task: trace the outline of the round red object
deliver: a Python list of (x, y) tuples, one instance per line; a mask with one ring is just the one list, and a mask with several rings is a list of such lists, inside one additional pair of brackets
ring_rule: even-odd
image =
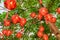
[(16, 35), (17, 38), (21, 38), (22, 37), (22, 33), (18, 32)]
[(43, 33), (39, 31), (38, 30), (37, 35), (40, 39), (43, 35)]
[(40, 26), (39, 30), (40, 32), (44, 32), (44, 27), (42, 26)]
[(38, 14), (37, 17), (40, 21), (41, 20), (43, 16), (40, 14)]
[(7, 9), (12, 10), (16, 8), (16, 0), (5, 0), (4, 3), (4, 5)]
[(11, 18), (13, 23), (16, 24), (20, 21), (20, 17), (16, 14), (11, 17), (13, 18)]
[(4, 26), (10, 26), (10, 20), (4, 20)]
[(48, 35), (46, 34), (44, 34), (43, 37), (44, 40), (48, 40)]
[(37, 17), (36, 16), (36, 13), (34, 12), (33, 12), (29, 15), (33, 18)]
[(48, 13), (48, 9), (44, 7), (42, 7), (38, 10), (40, 11), (38, 12), (44, 16)]
[(56, 13), (57, 11), (60, 15), (60, 7), (56, 9)]

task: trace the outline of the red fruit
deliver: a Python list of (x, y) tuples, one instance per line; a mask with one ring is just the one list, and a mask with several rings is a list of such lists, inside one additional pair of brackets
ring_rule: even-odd
[(56, 18), (54, 16), (50, 21), (50, 22), (55, 23), (56, 22)]
[(44, 40), (48, 40), (48, 35), (46, 34), (44, 34), (43, 37)]
[(22, 28), (26, 23), (26, 19), (25, 18), (21, 18), (20, 25)]
[(40, 11), (38, 12), (44, 16), (48, 13), (48, 9), (44, 7), (42, 7), (38, 10)]
[(40, 26), (39, 31), (42, 32), (44, 31), (44, 27), (42, 26)]
[(7, 30), (4, 30), (2, 32), (5, 36), (7, 32)]
[(39, 0), (39, 3), (42, 4), (42, 0)]
[(40, 14), (38, 14), (37, 17), (40, 21), (41, 20), (43, 16)]
[(38, 30), (37, 35), (40, 39), (43, 35), (43, 33), (39, 31)]
[(29, 15), (33, 18), (37, 17), (36, 16), (36, 13), (34, 12), (33, 12)]
[(13, 23), (16, 24), (20, 21), (20, 17), (16, 14), (11, 17), (13, 18), (11, 18)]
[(57, 11), (60, 15), (60, 7), (58, 9), (57, 7), (56, 13)]
[(10, 20), (4, 20), (4, 26), (10, 26)]
[(18, 32), (16, 35), (17, 38), (21, 38), (22, 37), (22, 33)]
[(45, 20), (50, 21), (52, 19), (52, 15), (51, 14), (47, 14), (46, 16), (45, 14)]
[(10, 36), (12, 33), (12, 31), (11, 30), (7, 30), (6, 36)]
[(4, 5), (7, 9), (12, 10), (16, 8), (16, 0), (5, 0), (4, 3)]

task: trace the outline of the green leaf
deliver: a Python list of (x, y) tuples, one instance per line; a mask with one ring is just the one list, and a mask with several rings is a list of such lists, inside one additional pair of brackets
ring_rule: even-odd
[(57, 40), (56, 37), (52, 36), (51, 37), (50, 35), (49, 40)]
[(47, 34), (50, 33), (50, 28), (49, 30), (48, 24), (47, 26), (45, 22), (44, 21), (43, 25), (45, 29), (45, 31), (43, 31)]
[(4, 13), (0, 14), (0, 22), (4, 22), (3, 21), (6, 15), (6, 12), (2, 12)]
[(49, 0), (41, 0), (43, 1), (43, 5), (46, 7), (51, 6), (49, 4), (53, 5), (50, 3), (53, 1)]

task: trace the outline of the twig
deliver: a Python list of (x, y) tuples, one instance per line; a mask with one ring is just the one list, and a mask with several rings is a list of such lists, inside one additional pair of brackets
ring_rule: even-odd
[(4, 20), (7, 20), (9, 13), (8, 11), (6, 14), (6, 16)]
[(49, 22), (49, 26), (51, 30), (56, 36), (58, 40), (60, 40), (60, 32), (54, 23)]

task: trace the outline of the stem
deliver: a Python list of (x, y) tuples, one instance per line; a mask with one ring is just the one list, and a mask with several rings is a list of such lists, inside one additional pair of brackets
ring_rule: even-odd
[(39, 0), (39, 4), (40, 3), (41, 7), (44, 7), (42, 3), (41, 4), (40, 2), (42, 2), (42, 0)]
[(51, 30), (56, 36), (58, 40), (60, 40), (60, 33), (58, 29), (54, 23), (50, 23), (49, 21), (49, 26)]
[(55, 36), (58, 38), (56, 39), (60, 40), (60, 34), (59, 34)]
[(8, 11), (6, 14), (6, 16), (4, 20), (7, 20), (9, 13)]
[(50, 23), (49, 21), (49, 26), (52, 32), (53, 30), (54, 34), (57, 34), (59, 31), (57, 27), (56, 27), (54, 23)]
[(8, 40), (8, 36), (7, 39), (5, 40)]
[(23, 33), (24, 33), (24, 28), (22, 28), (20, 32)]

